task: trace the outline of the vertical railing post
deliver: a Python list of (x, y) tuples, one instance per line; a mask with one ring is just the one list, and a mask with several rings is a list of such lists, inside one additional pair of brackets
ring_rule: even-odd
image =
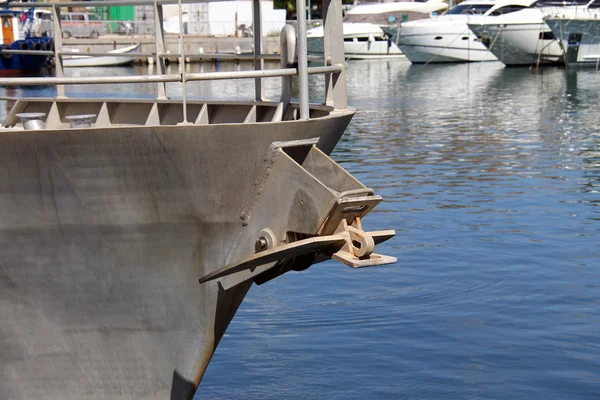
[[(164, 37), (163, 24), (162, 25), (163, 17), (163, 12), (162, 5), (155, 1), (154, 2), (154, 12), (155, 52), (156, 50), (155, 59), (158, 75), (165, 75), (165, 63), (162, 54), (165, 53)], [(157, 83), (157, 98), (162, 99), (166, 99), (166, 82)]]
[[(281, 68), (293, 68), (296, 61), (297, 42), (296, 31), (292, 25), (287, 24), (281, 29), (280, 40)], [(280, 101), (282, 104), (282, 117), (284, 117), (288, 110), (292, 95), (293, 80), (293, 76), (284, 76), (282, 79), (282, 89)]]
[[(343, 36), (342, 0), (323, 0), (324, 51), (325, 65), (345, 64), (345, 60)], [(347, 109), (346, 73), (344, 68), (340, 73), (326, 74), (326, 104), (332, 106), (337, 109)]]
[[(62, 52), (62, 35), (60, 15), (60, 9), (55, 4), (52, 8), (53, 20), (54, 53), (55, 61), (55, 76), (59, 78), (64, 77), (63, 62), (62, 55), (59, 53)], [(57, 95), (58, 98), (62, 98), (66, 97), (64, 85), (56, 85)]]
[[(262, 20), (260, 0), (253, 0), (252, 22), (254, 39), (254, 70), (260, 70), (264, 69), (264, 60), (259, 57), (262, 52)], [(255, 78), (255, 98), (258, 102), (264, 99), (264, 86), (261, 78)], [(235, 28), (237, 31), (237, 26)]]
[[(183, 111), (183, 123), (187, 125), (187, 107), (186, 84), (186, 71), (184, 45), (184, 34), (183, 15), (182, 4), (181, 0), (178, 0), (179, 29), (180, 31), (179, 39), (180, 55), (180, 61), (179, 66), (181, 70), (182, 89)], [(189, 18), (190, 23), (192, 18)]]
[(298, 29), (298, 66), (299, 88), (300, 114), (300, 119), (309, 119), (309, 103), (308, 80), (308, 69), (307, 46), (307, 38), (306, 34), (307, 30), (306, 21), (306, 0), (296, 0), (296, 5)]

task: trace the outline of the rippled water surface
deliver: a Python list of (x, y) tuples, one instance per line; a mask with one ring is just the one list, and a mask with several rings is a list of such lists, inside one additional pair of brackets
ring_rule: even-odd
[[(549, 67), (538, 73), (523, 69), (505, 69), (495, 63), (414, 67), (405, 61), (351, 61), (348, 72), (349, 102), (359, 110), (332, 157), (386, 200), (363, 221), (367, 229), (397, 229), (396, 237), (380, 246), (378, 252), (399, 257), (396, 265), (355, 271), (335, 262), (325, 262), (300, 273), (290, 273), (250, 291), (220, 344), (197, 393), (197, 399), (411, 399), (470, 398), (493, 399), (597, 399), (600, 395), (600, 117), (599, 108), (600, 74), (592, 70), (569, 71)], [(190, 93), (212, 98), (253, 95), (249, 82), (236, 85), (213, 82), (195, 85)], [(151, 86), (123, 86), (98, 89), (105, 92), (148, 95)], [(280, 80), (268, 80), (267, 93), (276, 98)], [(3, 94), (42, 94), (38, 88)], [(310, 94), (316, 99), (324, 93), (318, 89)], [(170, 85), (170, 93), (178, 93), (178, 86)]]
[(316, 265), (303, 273), (291, 273), (251, 291), (220, 344), (198, 393), (198, 398), (232, 398), (278, 399), (285, 398), (385, 399), (407, 398), (580, 399), (600, 397), (600, 115), (599, 111), (600, 75), (591, 70), (572, 72), (548, 68), (537, 74), (526, 69), (504, 69), (497, 63), (416, 67), (397, 61), (351, 62), (347, 77), (350, 103), (359, 110), (332, 157), (386, 199), (364, 222), (367, 227), (397, 229), (396, 238), (380, 246), (379, 252), (399, 257), (397, 265), (355, 271), (334, 262)]

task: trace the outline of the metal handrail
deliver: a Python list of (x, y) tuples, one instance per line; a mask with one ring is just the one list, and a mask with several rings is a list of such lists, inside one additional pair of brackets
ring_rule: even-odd
[[(211, 59), (234, 60), (251, 60), (258, 59), (265, 60), (278, 61), (282, 58), (280, 54), (266, 54), (254, 55), (250, 53), (242, 53), (238, 54), (226, 53), (186, 53), (184, 58), (193, 60), (198, 59)], [(173, 57), (179, 58), (181, 57), (180, 53), (174, 52), (167, 53), (163, 52), (158, 53), (158, 57), (166, 58)], [(320, 56), (307, 56), (308, 61), (319, 62), (324, 62), (324, 57)], [(155, 53), (136, 53), (129, 53), (129, 55), (137, 55), (144, 56), (148, 55), (154, 57)], [(80, 53), (83, 54), (93, 54), (91, 53)], [(111, 55), (114, 53), (108, 53)]]
[[(61, 77), (25, 78), (0, 78), (0, 85), (9, 86), (42, 86), (65, 85), (92, 84), (127, 83), (171, 83), (184, 82), (184, 78), (183, 74), (170, 74), (168, 75), (153, 75), (131, 76), (105, 77)], [(297, 68), (285, 68), (279, 69), (237, 71), (214, 72), (204, 73), (191, 73), (185, 74), (185, 81), (199, 81), (233, 79), (270, 78), (288, 76), (297, 76), (299, 72)], [(308, 68), (308, 74), (340, 73), (344, 68), (342, 65), (338, 64), (333, 66), (317, 67), (312, 67)]]
[[(108, 52), (86, 52), (60, 51), (56, 52), (47, 50), (22, 50), (0, 49), (0, 54), (44, 55), (53, 56), (56, 54), (62, 56), (71, 56), (80, 57), (84, 56), (97, 57), (103, 56), (120, 57), (143, 57), (180, 58), (181, 54), (176, 52), (174, 53), (168, 53), (162, 52), (157, 54), (153, 52), (112, 53)], [(197, 53), (188, 54), (186, 53), (184, 58), (192, 60), (205, 60), (215, 59), (248, 61), (257, 58), (265, 60), (278, 61), (282, 58), (280, 54), (263, 54), (256, 56), (250, 53), (231, 54), (225, 53)], [(308, 56), (309, 61), (323, 62), (323, 56)]]
[[(109, 3), (104, 0), (97, 1), (76, 1), (38, 2), (32, 3), (28, 2), (24, 3), (18, 2), (12, 2), (8, 1), (2, 4), (2, 8), (24, 8), (28, 9), (32, 7), (39, 8), (68, 7), (81, 7), (85, 8), (90, 7), (104, 7), (108, 6), (112, 7), (125, 6), (140, 6), (153, 4), (162, 5), (171, 5), (178, 4), (178, 0), (154, 0), (150, 1), (146, 0), (111, 0)], [(223, 1), (221, 0), (182, 0), (181, 4), (202, 3), (208, 3), (212, 1)]]
[[(264, 60), (274, 56), (262, 54), (261, 9), (259, 0), (253, 0), (253, 9), (252, 24), (255, 30), (254, 51), (251, 56), (239, 54), (184, 54), (181, 4), (209, 2), (211, 0), (112, 0), (109, 6), (138, 5), (153, 5), (154, 10), (155, 44), (155, 52), (145, 53), (137, 53), (137, 56), (155, 57), (156, 63), (156, 75), (109, 77), (65, 77), (63, 69), (63, 57), (107, 56), (130, 57), (136, 53), (83, 53), (63, 51), (62, 35), (56, 34), (54, 40), (54, 51), (5, 50), (6, 54), (27, 54), (54, 55), (56, 62), (56, 77), (40, 78), (0, 78), (0, 85), (9, 86), (56, 86), (57, 98), (65, 97), (65, 85), (116, 83), (157, 83), (157, 99), (166, 98), (166, 82), (183, 83), (183, 118), (186, 122), (186, 82), (228, 79), (255, 79), (255, 99), (261, 102), (264, 98), (264, 88), (261, 78), (297, 76), (299, 81), (299, 119), (310, 119), (309, 106), (308, 74), (325, 74), (325, 103), (336, 108), (346, 108), (347, 104), (343, 50), (343, 34), (341, 30), (341, 0), (324, 0), (324, 10), (326, 17), (324, 21), (325, 41), (323, 58), (307, 56), (306, 24), (304, 0), (296, 0), (298, 15), (297, 45), (298, 50), (296, 63), (290, 64), (282, 64), (282, 68), (264, 70)], [(247, 71), (192, 73), (187, 72), (185, 67), (186, 59), (249, 59), (254, 61), (254, 70)], [(167, 4), (177, 4), (180, 24), (179, 49), (178, 53), (166, 53), (164, 31), (162, 23), (163, 10), (162, 6)], [(83, 7), (106, 6), (106, 1), (87, 1), (35, 3), (34, 7), (43, 8), (50, 8), (53, 16), (53, 32), (61, 32), (60, 7)], [(179, 57), (181, 66), (180, 74), (170, 75), (166, 73), (165, 62), (167, 57)], [(2, 5), (8, 8), (30, 8), (33, 4), (7, 2)], [(308, 67), (308, 60), (324, 59), (326, 67)]]
[(345, 68), (345, 66), (341, 64), (336, 64), (332, 66), (310, 67), (307, 69), (308, 75), (317, 74), (341, 73)]
[(20, 50), (4, 49), (0, 49), (0, 55), (3, 54), (11, 54), (32, 55), (40, 55), (54, 56), (55, 52), (54, 51), (42, 50)]
[[(264, 78), (268, 78), (290, 76), (296, 76), (300, 74), (297, 68), (280, 68), (282, 69), (277, 69), (242, 71), (214, 72), (202, 73), (190, 73), (186, 74), (186, 81), (199, 81), (212, 80), (233, 79)], [(334, 66), (318, 67), (308, 68), (308, 74), (337, 73), (343, 71), (343, 66), (339, 65)]]
[(123, 83), (154, 83), (177, 82), (181, 82), (181, 74), (172, 74), (170, 75), (150, 75), (103, 77), (52, 77), (30, 78), (0, 78), (0, 85), (7, 86), (44, 86), (67, 85), (90, 84)]
[[(146, 53), (139, 52), (125, 53), (121, 53), (99, 52), (84, 52), (64, 51), (60, 51), (56, 53), (61, 56), (65, 56), (84, 57), (88, 56), (93, 57), (105, 56), (116, 57), (154, 57), (156, 54), (148, 52)], [(51, 52), (53, 56), (55, 52)]]

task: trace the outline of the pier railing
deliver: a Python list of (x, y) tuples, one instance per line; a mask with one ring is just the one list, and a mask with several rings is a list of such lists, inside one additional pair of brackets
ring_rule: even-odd
[[(342, 24), (342, 0), (323, 0), (324, 52), (321, 67), (308, 67), (309, 56), (307, 52), (306, 21), (306, 4), (304, 0), (297, 0), (297, 30), (289, 25), (284, 26), (281, 36), (281, 68), (271, 69), (264, 69), (264, 59), (270, 56), (262, 54), (262, 26), (260, 0), (253, 0), (252, 11), (252, 25), (254, 29), (254, 52), (249, 58), (254, 61), (254, 70), (221, 72), (189, 73), (185, 69), (186, 60), (195, 57), (206, 59), (224, 58), (224, 54), (186, 54), (184, 44), (182, 4), (203, 2), (196, 0), (111, 0), (111, 7), (122, 6), (153, 5), (155, 52), (138, 54), (138, 56), (154, 57), (156, 64), (156, 74), (140, 76), (96, 77), (64, 77), (63, 56), (74, 54), (63, 50), (62, 35), (54, 35), (54, 51), (18, 50), (8, 50), (13, 54), (37, 54), (55, 57), (56, 77), (26, 78), (0, 78), (0, 85), (9, 86), (55, 86), (59, 98), (66, 98), (65, 85), (136, 83), (157, 83), (156, 98), (166, 99), (166, 83), (178, 82), (182, 84), (183, 122), (187, 124), (187, 104), (186, 83), (194, 81), (243, 79), (254, 79), (254, 97), (256, 101), (265, 101), (263, 79), (278, 77), (283, 78), (281, 101), (287, 103), (291, 101), (291, 79), (295, 76), (298, 80), (299, 94), (299, 119), (309, 119), (309, 99), (308, 74), (325, 74), (325, 98), (323, 103), (337, 109), (347, 109), (345, 69)], [(179, 37), (179, 52), (175, 54), (166, 52), (163, 24), (163, 6), (169, 4), (177, 4), (180, 30)], [(106, 1), (75, 1), (62, 2), (35, 3), (35, 8), (49, 8), (53, 16), (53, 32), (61, 32), (61, 22), (60, 13), (62, 7), (93, 7), (106, 6)], [(165, 59), (178, 56), (181, 67), (179, 74), (166, 74)], [(31, 8), (31, 3), (9, 3), (4, 6), (18, 8)], [(95, 56), (103, 56), (109, 53), (83, 53), (76, 55)], [(131, 54), (110, 53), (114, 57), (131, 57)]]

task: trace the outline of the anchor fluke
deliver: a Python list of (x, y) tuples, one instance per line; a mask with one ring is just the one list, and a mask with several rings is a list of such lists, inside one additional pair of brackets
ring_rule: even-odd
[(199, 279), (199, 283), (203, 283), (212, 280), (230, 275), (245, 270), (250, 270), (263, 265), (285, 259), (307, 254), (331, 246), (342, 247), (347, 240), (341, 235), (330, 235), (332, 236), (316, 237), (310, 238), (287, 244), (255, 254), (243, 260), (223, 267)]

